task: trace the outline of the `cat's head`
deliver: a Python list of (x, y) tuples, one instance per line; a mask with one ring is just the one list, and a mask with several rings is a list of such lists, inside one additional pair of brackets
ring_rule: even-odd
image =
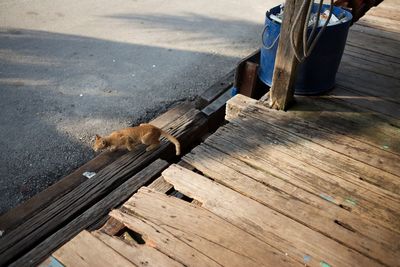
[(93, 146), (93, 150), (96, 152), (96, 151), (106, 148), (108, 145), (106, 140), (100, 136), (96, 134), (95, 141)]

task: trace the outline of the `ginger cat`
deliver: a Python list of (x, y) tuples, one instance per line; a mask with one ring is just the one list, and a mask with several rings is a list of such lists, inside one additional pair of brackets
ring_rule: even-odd
[(162, 136), (166, 138), (174, 144), (176, 149), (176, 155), (180, 155), (180, 144), (178, 140), (174, 137), (168, 133), (152, 125), (148, 124), (140, 124), (140, 126), (132, 127), (125, 128), (118, 131), (112, 132), (109, 136), (103, 137), (96, 134), (96, 138), (93, 147), (94, 151), (96, 151), (110, 147), (111, 152), (119, 148), (125, 148), (130, 151), (138, 144), (142, 143), (149, 146), (146, 148), (146, 152), (152, 150), (158, 147), (160, 144), (159, 138)]

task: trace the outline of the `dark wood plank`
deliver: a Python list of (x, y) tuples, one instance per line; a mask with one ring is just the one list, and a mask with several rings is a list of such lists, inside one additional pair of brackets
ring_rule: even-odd
[[(36, 213), (40, 212), (45, 207), (56, 200), (60, 198), (72, 190), (80, 184), (88, 179), (82, 175), (85, 171), (98, 172), (127, 152), (123, 150), (113, 152), (105, 151), (76, 170), (62, 179), (28, 200), (4, 214), (0, 218), (0, 229), (4, 231), (6, 234), (17, 227)], [(165, 127), (170, 123), (182, 116), (193, 108), (194, 103), (184, 103), (176, 106), (149, 122), (152, 124), (167, 131)]]
[(201, 109), (205, 108), (208, 105), (228, 90), (232, 87), (233, 83), (235, 70), (232, 70), (224, 76), (200, 95), (196, 102), (196, 108)]
[[(294, 21), (299, 12), (304, 1), (310, 4), (310, 0), (287, 0), (285, 3), (285, 15), (282, 22), (279, 41), (276, 56), (273, 76), (272, 81), (272, 86), (270, 92), (270, 107), (281, 110), (286, 110), (293, 101), (294, 91), (294, 85), (296, 78), (296, 72), (298, 64), (299, 63), (294, 53), (290, 42), (291, 28), (294, 24)], [(301, 14), (296, 28), (294, 32), (294, 42), (297, 47), (302, 47), (302, 36), (306, 18), (307, 11), (304, 9)]]
[(203, 109), (202, 108), (202, 113), (204, 113), (208, 118), (208, 125), (210, 132), (214, 131), (215, 130), (223, 123), (225, 115), (225, 112), (226, 102), (232, 97), (230, 89), (220, 96), (210, 104)]
[(161, 171), (167, 167), (168, 163), (162, 160), (157, 160), (129, 179), (102, 199), (71, 221), (54, 230), (47, 238), (46, 235), (42, 241), (36, 246), (24, 255), (15, 258), (16, 261), (9, 265), (12, 266), (30, 266), (39, 262), (53, 251), (90, 225), (98, 218), (107, 215), (110, 210), (120, 205), (142, 186), (147, 182), (155, 178), (160, 175)]
[(111, 236), (115, 235), (121, 231), (125, 226), (120, 222), (111, 217), (107, 219), (107, 222), (98, 230), (108, 235), (112, 235)]
[(248, 62), (245, 62), (239, 77), (237, 77), (237, 88), (239, 93), (246, 96), (250, 97), (254, 97), (255, 95), (255, 90), (257, 82), (259, 64), (247, 61)]
[[(174, 157), (173, 148), (172, 144), (163, 141), (159, 148), (151, 152), (145, 152), (142, 147), (123, 156), (97, 174), (97, 178), (88, 180), (76, 188), (69, 194), (48, 205), (47, 207), (27, 220), (19, 227), (4, 237), (0, 246), (0, 265), (14, 260), (51, 234), (60, 227), (79, 215), (95, 203), (105, 197), (109, 192), (117, 187), (143, 168), (158, 158), (163, 157), (169, 158)], [(198, 138), (201, 133), (207, 130), (206, 125), (207, 120), (201, 112), (196, 110), (191, 110), (177, 120), (171, 123), (167, 129), (174, 129), (168, 131), (180, 140), (183, 151)]]

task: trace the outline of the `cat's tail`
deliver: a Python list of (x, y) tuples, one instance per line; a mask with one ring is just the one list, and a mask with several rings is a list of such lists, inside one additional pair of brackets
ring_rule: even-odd
[(162, 130), (161, 131), (161, 136), (165, 137), (166, 138), (175, 145), (176, 150), (176, 154), (177, 156), (180, 155), (181, 152), (180, 147), (180, 143), (175, 137), (168, 133)]

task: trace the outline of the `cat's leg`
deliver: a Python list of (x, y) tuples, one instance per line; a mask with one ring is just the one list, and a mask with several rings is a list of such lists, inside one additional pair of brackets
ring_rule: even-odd
[(117, 150), (117, 146), (113, 145), (114, 146), (110, 146), (110, 151), (113, 152)]
[(159, 147), (160, 145), (160, 141), (157, 141), (157, 143), (154, 143), (152, 144), (146, 148), (146, 151), (150, 151)]
[(132, 139), (133, 138), (127, 137), (125, 143), (125, 145), (128, 151), (132, 151), (134, 149), (135, 145)]
[(145, 135), (144, 135), (141, 140), (143, 144), (148, 145), (148, 148), (147, 146), (146, 151), (149, 151), (154, 149), (160, 146), (159, 136), (153, 133), (149, 133)]

